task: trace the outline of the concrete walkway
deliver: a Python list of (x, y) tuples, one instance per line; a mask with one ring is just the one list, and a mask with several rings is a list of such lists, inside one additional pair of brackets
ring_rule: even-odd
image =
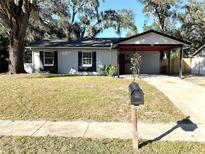
[[(43, 136), (51, 136), (72, 137), (95, 138), (113, 138), (130, 139), (132, 132), (131, 128), (132, 128), (130, 123), (124, 123), (102, 122), (87, 122), (83, 121), (65, 122), (34, 121), (0, 121), (0, 136), (32, 136), (36, 137)], [(205, 124), (195, 125), (197, 124), (182, 124), (178, 123), (178, 124), (174, 123), (164, 124), (149, 124), (140, 122), (138, 125), (139, 129), (139, 135), (141, 139), (155, 140), (184, 141), (190, 141), (205, 142)]]
[(159, 89), (162, 92), (174, 103), (176, 107), (182, 111), (186, 116), (190, 116), (190, 118), (193, 122), (197, 123), (201, 123), (205, 124), (205, 88), (201, 86), (196, 85), (190, 82), (183, 80), (178, 77), (169, 76), (155, 75), (151, 76), (149, 75), (147, 76), (142, 76), (142, 79), (152, 85)]

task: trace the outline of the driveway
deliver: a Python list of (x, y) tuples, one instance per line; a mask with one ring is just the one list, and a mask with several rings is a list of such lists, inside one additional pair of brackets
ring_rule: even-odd
[(205, 87), (199, 86), (187, 81), (181, 79), (177, 77), (170, 76), (156, 75), (147, 75), (142, 76), (142, 80), (143, 80), (154, 86), (166, 95), (175, 105), (178, 108), (187, 116), (190, 116), (190, 118), (193, 122), (197, 123), (201, 123), (205, 124)]

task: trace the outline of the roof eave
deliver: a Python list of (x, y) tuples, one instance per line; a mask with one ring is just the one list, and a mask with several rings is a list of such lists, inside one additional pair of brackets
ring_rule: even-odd
[(25, 48), (38, 49), (109, 49), (112, 47), (51, 47), (47, 46), (49, 47), (37, 46), (39, 47), (35, 46), (28, 46)]

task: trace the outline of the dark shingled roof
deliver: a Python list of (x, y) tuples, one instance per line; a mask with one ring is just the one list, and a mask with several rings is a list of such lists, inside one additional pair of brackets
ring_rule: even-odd
[(62, 47), (67, 48), (65, 47), (70, 48), (83, 47), (85, 48), (104, 47), (108, 48), (112, 46), (112, 44), (116, 45), (117, 44), (124, 41), (129, 40), (133, 38), (137, 37), (150, 33), (156, 33), (163, 36), (179, 41), (186, 44), (191, 44), (188, 42), (186, 42), (177, 38), (173, 37), (163, 33), (152, 30), (142, 33), (138, 34), (131, 37), (125, 38), (99, 38), (85, 39), (77, 40), (59, 39), (46, 39), (34, 42), (29, 45), (29, 47), (38, 47), (47, 48), (51, 47), (60, 48)]
[(47, 39), (34, 42), (29, 45), (29, 47), (111, 47), (111, 44), (117, 43), (118, 42), (124, 39), (122, 38), (94, 38), (92, 39), (88, 39), (76, 40), (58, 39)]

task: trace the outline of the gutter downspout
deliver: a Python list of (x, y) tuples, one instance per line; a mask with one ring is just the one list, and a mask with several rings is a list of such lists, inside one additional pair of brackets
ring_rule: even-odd
[(112, 55), (113, 43), (110, 44), (110, 50), (109, 48), (110, 52), (110, 65), (112, 62)]

